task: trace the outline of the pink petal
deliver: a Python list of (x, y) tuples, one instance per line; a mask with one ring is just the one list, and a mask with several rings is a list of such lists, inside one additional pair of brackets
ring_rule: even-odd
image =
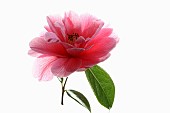
[(78, 39), (74, 42), (74, 46), (77, 48), (84, 48), (84, 47), (86, 44), (86, 39), (83, 37), (82, 36), (78, 37)]
[(60, 22), (56, 21), (54, 24), (54, 25), (56, 28), (56, 32), (57, 36), (60, 36), (61, 40), (63, 41), (67, 40), (64, 38), (66, 37), (66, 33), (64, 32), (66, 32), (65, 27), (62, 21)]
[(55, 26), (54, 25), (55, 20), (56, 22), (55, 18), (51, 17), (51, 19), (48, 15), (47, 17), (47, 21), (52, 32), (56, 32)]
[(81, 59), (75, 58), (59, 58), (59, 59), (55, 61), (53, 66), (52, 67), (51, 72), (52, 70), (52, 73), (58, 77), (66, 77), (70, 75), (70, 74), (74, 72), (80, 67), (82, 62)]
[[(111, 35), (112, 33), (112, 29), (110, 28), (104, 28), (100, 30), (100, 32), (95, 36), (97, 37), (93, 37), (95, 38), (89, 40), (86, 44), (84, 48), (86, 48), (90, 47), (95, 44), (96, 44), (105, 37), (107, 37)], [(114, 36), (114, 38), (115, 38), (115, 37)], [(91, 40), (91, 41), (90, 42), (90, 40)]]
[(43, 56), (43, 54), (35, 52), (36, 51), (30, 50), (29, 49), (28, 54), (31, 56), (36, 57), (40, 57), (42, 54)]
[(102, 28), (104, 24), (104, 22), (100, 21), (98, 21), (99, 25), (98, 27), (94, 33), (91, 38), (94, 38)]
[[(59, 16), (47, 16), (47, 21), (52, 32), (56, 33), (56, 34), (60, 39), (61, 41), (65, 41), (65, 28), (63, 27), (64, 25), (62, 21), (62, 18)], [(46, 31), (49, 31), (48, 27), (44, 27), (48, 30)]]
[(58, 42), (60, 40), (56, 35), (55, 33), (51, 32), (46, 32), (44, 37), (45, 41), (50, 42)]
[(64, 47), (63, 47), (61, 43), (56, 43), (58, 42), (53, 43), (49, 43), (45, 41), (43, 37), (37, 37), (39, 38), (34, 38), (30, 43), (30, 45), (29, 43), (31, 49), (37, 52), (42, 54), (46, 54), (58, 56), (67, 56), (68, 54)]
[(82, 64), (81, 68), (89, 68), (99, 63), (100, 61), (101, 60), (94, 58), (96, 59), (82, 59)]
[(83, 48), (68, 48), (67, 51), (70, 55), (75, 57), (76, 56), (80, 56), (78, 55), (86, 49)]
[(112, 29), (110, 28), (103, 28), (103, 30), (102, 28), (98, 34), (97, 34), (95, 38), (92, 39), (87, 42), (84, 48), (88, 48), (90, 47), (90, 49), (89, 49), (86, 51), (82, 52), (84, 53), (80, 53), (85, 56), (81, 56), (84, 58), (90, 57), (92, 56), (96, 58), (102, 57), (109, 53), (116, 45), (118, 41), (116, 40), (118, 39), (117, 36), (109, 37), (112, 33)]
[(33, 75), (41, 81), (47, 81), (52, 79), (53, 77), (53, 73), (51, 72), (51, 68), (53, 63), (57, 58), (53, 56), (51, 56), (49, 57), (37, 58), (34, 65), (33, 71)]
[(86, 58), (82, 59), (82, 64), (81, 68), (88, 68), (93, 66), (99, 63), (104, 61), (111, 56), (110, 55), (109, 53), (104, 56), (99, 58), (94, 58), (92, 57), (88, 59), (89, 58)]
[(75, 47), (74, 46), (68, 43), (64, 42), (60, 42), (66, 49), (71, 48)]
[(29, 55), (35, 57), (40, 58), (52, 56), (47, 54), (42, 54), (32, 50), (29, 50), (28, 53)]
[(76, 71), (79, 72), (84, 71), (88, 68), (80, 68)]
[(44, 26), (44, 27), (48, 32), (52, 32), (49, 26)]
[(82, 52), (81, 55), (82, 58), (91, 58), (89, 57), (97, 58), (102, 57), (109, 53), (116, 45), (117, 42), (116, 41), (114, 38), (104, 37), (99, 40), (89, 40), (93, 42), (90, 43), (94, 45), (89, 49)]
[(67, 13), (65, 13), (64, 22), (64, 24), (66, 28), (68, 34), (77, 33), (80, 35), (81, 27), (80, 20), (79, 16), (75, 13), (71, 11)]
[(102, 62), (109, 58), (111, 55), (109, 52), (108, 54), (100, 58), (99, 57), (100, 62)]
[(85, 41), (84, 37), (81, 36), (79, 37), (78, 38), (75, 42), (77, 44), (81, 44), (85, 42)]
[(113, 28), (102, 28), (96, 36), (95, 38), (98, 39), (96, 38), (101, 38), (106, 37), (111, 35), (113, 30), (111, 29)]
[(104, 24), (101, 20), (98, 20), (94, 17), (90, 15), (83, 15), (79, 18), (81, 18), (82, 32), (82, 36), (84, 36), (86, 38), (90, 37), (90, 38), (95, 34), (100, 31), (100, 30)]

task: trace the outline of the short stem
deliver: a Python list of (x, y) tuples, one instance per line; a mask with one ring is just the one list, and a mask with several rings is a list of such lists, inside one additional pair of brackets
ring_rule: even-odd
[(67, 77), (64, 83), (64, 86), (62, 83), (62, 94), (61, 101), (61, 105), (64, 105), (63, 101), (64, 97), (65, 88), (68, 77)]
[(65, 105), (63, 104), (64, 92), (64, 87), (62, 87), (62, 94), (61, 101), (61, 105)]

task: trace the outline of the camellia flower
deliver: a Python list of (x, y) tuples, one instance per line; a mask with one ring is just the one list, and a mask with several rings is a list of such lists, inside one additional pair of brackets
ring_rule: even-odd
[(29, 45), (31, 49), (30, 51), (29, 49), (29, 55), (37, 57), (36, 61), (35, 62), (34, 73), (33, 73), (35, 77), (36, 77), (40, 80), (50, 80), (54, 77), (52, 76), (62, 77), (60, 78), (69, 76), (72, 72), (84, 70), (97, 64), (105, 60), (110, 56), (110, 52), (116, 45), (118, 41), (116, 36), (112, 34), (112, 29), (110, 28), (103, 28), (104, 22), (98, 19), (91, 15), (85, 14), (80, 16), (75, 13), (70, 11), (71, 12), (65, 13), (64, 19), (59, 16), (47, 16), (47, 18), (48, 26), (44, 26), (47, 31), (43, 35), (33, 39), (30, 43)]

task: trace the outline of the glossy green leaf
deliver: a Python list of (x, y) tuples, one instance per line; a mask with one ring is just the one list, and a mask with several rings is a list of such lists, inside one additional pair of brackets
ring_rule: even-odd
[(87, 78), (96, 97), (100, 104), (109, 109), (112, 107), (114, 99), (115, 93), (115, 87), (113, 82), (111, 78), (107, 72), (105, 71), (100, 67), (96, 65), (91, 68), (90, 68), (85, 71), (86, 75)]
[(66, 91), (68, 95), (68, 96), (75, 100), (77, 102), (81, 105), (85, 107), (86, 108), (91, 112), (91, 108), (89, 103), (85, 96), (81, 93), (77, 91), (73, 90), (68, 90)]

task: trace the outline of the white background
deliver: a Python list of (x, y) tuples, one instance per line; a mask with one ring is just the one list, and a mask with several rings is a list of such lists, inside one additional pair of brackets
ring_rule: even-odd
[[(10, 0), (1, 0), (0, 3), (0, 70), (0, 113), (81, 113), (88, 113), (88, 111), (65, 95), (64, 102), (64, 106), (60, 106), (61, 89), (58, 81), (55, 77), (52, 81), (46, 82), (40, 82), (32, 76), (32, 65), (35, 58), (28, 56), (27, 52), (29, 49), (29, 41), (40, 34), (44, 30), (43, 26), (48, 23), (46, 21), (46, 16), (50, 14), (59, 14), (63, 15), (65, 11), (73, 10), (79, 14), (84, 13), (89, 13), (101, 19), (106, 23), (110, 24), (113, 28), (115, 32), (119, 37), (120, 41), (116, 48), (111, 52), (112, 56), (107, 60), (100, 64), (111, 76), (116, 86), (116, 95), (113, 107), (110, 111), (110, 113), (170, 113), (170, 56), (170, 7), (168, 0), (106, 0), (102, 1), (96, 0), (86, 0), (84, 1), (76, 0)], [(66, 88), (69, 89), (74, 89), (83, 93), (90, 101), (93, 113), (108, 113), (109, 111), (100, 105), (97, 101), (87, 81), (84, 73), (74, 73), (69, 78)]]

